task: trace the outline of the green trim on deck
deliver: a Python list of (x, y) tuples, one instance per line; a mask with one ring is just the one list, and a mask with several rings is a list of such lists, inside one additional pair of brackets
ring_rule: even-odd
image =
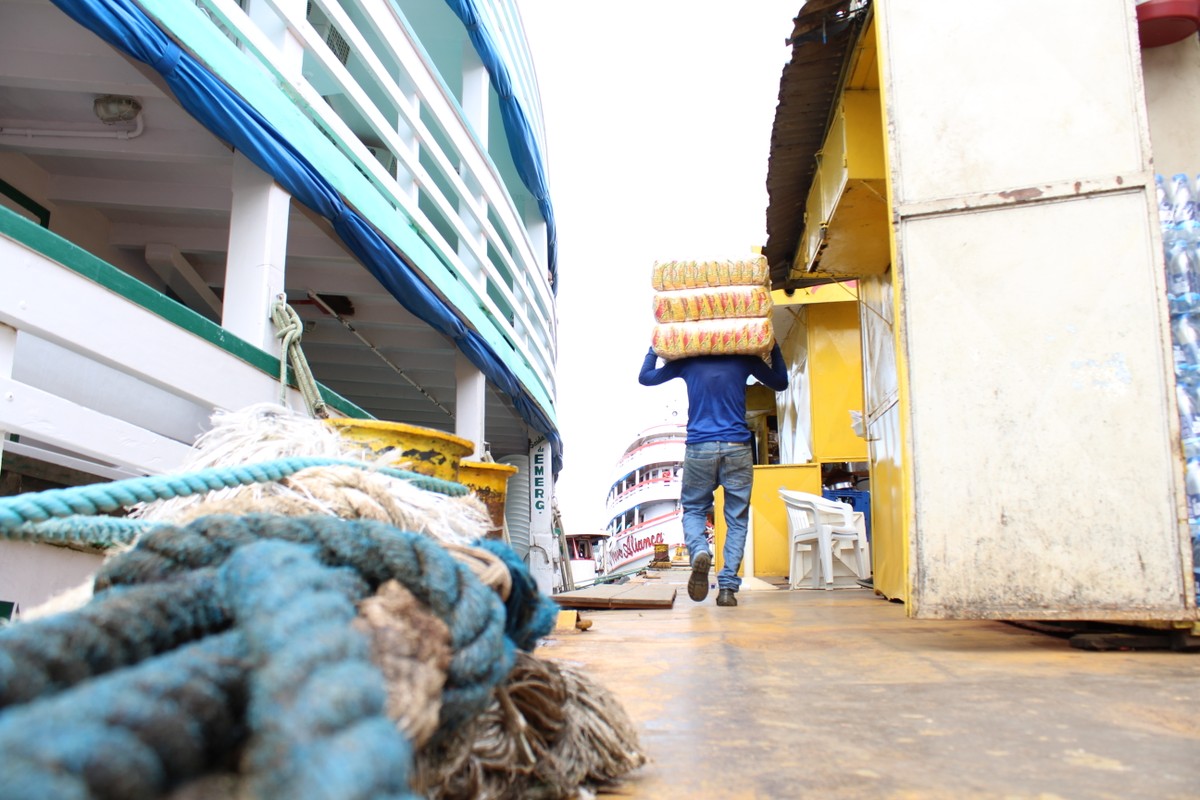
[(363, 175), (329, 139), (337, 134), (323, 132), (301, 109), (302, 99), (290, 97), (281, 77), (271, 64), (272, 76), (265, 74), (256, 58), (252, 68), (247, 68), (247, 56), (192, 3), (181, 3), (176, 0), (139, 0), (139, 4), (172, 38), (258, 111), (277, 131), (286, 132), (289, 141), (330, 182), (343, 198), (389, 240), (474, 331), (479, 333), (498, 355), (510, 353), (517, 357), (504, 360), (557, 430), (558, 422), (547, 389), (525, 359), (521, 357), (470, 286), (463, 282), (444, 254), (436, 250), (424, 236), (417, 223), (385, 195), (385, 189)]
[(44, 228), (49, 228), (50, 211), (14, 186), (0, 179), (0, 193), (38, 218), (38, 223)]
[[(71, 242), (6, 208), (0, 207), (0, 233), (18, 242), (99, 285), (108, 289), (161, 318), (215, 345), (238, 359), (278, 380), (280, 365), (279, 359), (252, 345), (209, 320)], [(357, 418), (374, 419), (371, 414), (324, 386), (318, 386), (323, 400), (343, 414)], [(294, 375), (289, 384), (295, 387)]]

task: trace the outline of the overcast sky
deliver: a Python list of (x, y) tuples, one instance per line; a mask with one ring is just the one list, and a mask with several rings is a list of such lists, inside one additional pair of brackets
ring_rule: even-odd
[(791, 53), (785, 42), (803, 0), (612, 0), (585, 4), (569, 0), (518, 0), (540, 85), (547, 135), (549, 182), (557, 221), (560, 284), (559, 295), (558, 423), (564, 446), (564, 467), (555, 491), (567, 533), (602, 530), (607, 521), (603, 503), (618, 459), (639, 430), (661, 421), (672, 401), (683, 406), (680, 380), (649, 389), (636, 382), (653, 326), (651, 272), (655, 260), (745, 258), (765, 242), (766, 170), (781, 70)]

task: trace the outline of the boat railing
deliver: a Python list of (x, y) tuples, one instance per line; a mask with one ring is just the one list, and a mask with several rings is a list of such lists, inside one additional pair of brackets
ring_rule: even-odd
[(619, 530), (610, 532), (612, 537), (617, 537), (637, 533), (643, 533), (648, 529), (665, 523), (680, 516), (682, 512), (679, 508), (663, 514), (656, 516), (629, 527)]
[(662, 449), (668, 447), (672, 448), (671, 455), (665, 455), (655, 460), (663, 462), (682, 462), (686, 446), (686, 444), (682, 436), (666, 438), (648, 442), (628, 450), (617, 463), (616, 468), (618, 472), (626, 471), (629, 465), (643, 461), (645, 452), (651, 448)]
[[(432, 247), (449, 273), (443, 278), (465, 286), (511, 348), (531, 368), (549, 398), (555, 397), (556, 321), (548, 271), (532, 243), (533, 235), (545, 239), (545, 223), (539, 214), (519, 214), (495, 164), (465, 120), (462, 108), (395, 4), (363, 0), (310, 0), (326, 21), (319, 32), (304, 14), (305, 5), (264, 0), (304, 50), (303, 73), (285, 68), (285, 57), (234, 0), (195, 0), (210, 19), (279, 82), (292, 102), (341, 152), (391, 206), (411, 220), (423, 240)], [(425, 272), (436, 287), (442, 282)]]
[(616, 494), (609, 502), (614, 503), (619, 503), (636, 498), (642, 495), (651, 493), (651, 490), (660, 490), (666, 487), (681, 484), (681, 472), (668, 476), (660, 476), (641, 481), (625, 490)]

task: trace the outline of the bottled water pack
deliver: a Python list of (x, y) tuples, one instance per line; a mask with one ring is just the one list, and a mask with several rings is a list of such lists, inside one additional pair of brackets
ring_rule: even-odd
[[(1177, 402), (1183, 451), (1186, 463), (1185, 481), (1190, 529), (1194, 536), (1200, 531), (1200, 213), (1197, 209), (1197, 199), (1200, 195), (1200, 175), (1194, 180), (1182, 172), (1168, 179), (1156, 175), (1156, 194), (1162, 234), (1167, 297), (1173, 347)], [(1200, 548), (1200, 540), (1194, 540)]]

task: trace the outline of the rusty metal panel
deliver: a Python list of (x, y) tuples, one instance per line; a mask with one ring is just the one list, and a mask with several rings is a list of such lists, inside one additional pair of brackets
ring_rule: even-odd
[(902, 304), (908, 364), (913, 475), (912, 608), (918, 616), (1037, 618), (1158, 618), (1179, 616), (1187, 606), (1181, 546), (1187, 529), (1179, 484), (1182, 472), (1160, 316), (1162, 303), (1154, 275), (1157, 243), (1144, 221), (1151, 213), (1143, 191), (915, 220), (905, 223), (901, 244), (905, 275)]

